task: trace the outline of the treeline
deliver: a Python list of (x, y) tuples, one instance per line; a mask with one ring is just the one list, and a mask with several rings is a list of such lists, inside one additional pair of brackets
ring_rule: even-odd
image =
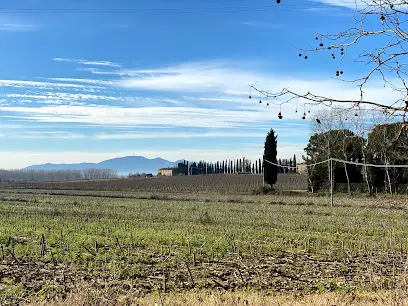
[[(227, 159), (222, 161), (212, 162), (208, 162), (204, 161), (194, 162), (190, 163), (186, 161), (180, 165), (179, 163), (179, 168), (184, 167), (184, 171), (186, 175), (220, 174), (235, 174), (239, 173), (264, 174), (264, 167), (262, 159), (258, 159), (254, 161), (252, 161), (244, 157), (241, 159)], [(277, 163), (283, 167), (279, 167), (279, 172), (282, 173), (296, 172), (296, 156), (294, 156), (293, 159), (280, 159)], [(289, 169), (282, 166), (294, 167), (293, 169)]]
[(118, 176), (117, 171), (109, 169), (97, 169), (75, 170), (32, 170), (25, 169), (21, 170), (0, 170), (0, 182), (16, 182), (39, 181), (63, 181), (86, 180), (106, 179), (113, 178), (117, 178)]
[(189, 165), (189, 175), (214, 174), (252, 173), (259, 174), (263, 173), (262, 163), (260, 159), (253, 162), (245, 158), (240, 159), (236, 159), (232, 160), (229, 159), (221, 161), (213, 162), (199, 161), (198, 163), (194, 162)]
[[(360, 137), (350, 130), (346, 129), (337, 129), (322, 133), (317, 133), (311, 136), (308, 145), (305, 149), (306, 153), (305, 161), (310, 165), (332, 158), (365, 164), (384, 165), (391, 165), (387, 167), (378, 167), (346, 164), (339, 162), (333, 162), (333, 175), (335, 187), (347, 186), (347, 191), (351, 192), (354, 185), (371, 193), (375, 190), (380, 190), (393, 193), (403, 190), (405, 193), (408, 189), (408, 168), (400, 168), (392, 167), (392, 165), (408, 165), (408, 136), (407, 132), (400, 123), (395, 123), (391, 124), (383, 124), (377, 125), (371, 130), (366, 138)], [(324, 163), (319, 165), (309, 167), (308, 171), (309, 175), (310, 187), (313, 191), (322, 188), (327, 188), (330, 183), (329, 178), (329, 170), (328, 163)]]
[(295, 154), (292, 160), (292, 158), (288, 159), (278, 159), (278, 164), (280, 165), (278, 168), (278, 173), (293, 173), (297, 172), (296, 169), (297, 164), (296, 160), (296, 156)]

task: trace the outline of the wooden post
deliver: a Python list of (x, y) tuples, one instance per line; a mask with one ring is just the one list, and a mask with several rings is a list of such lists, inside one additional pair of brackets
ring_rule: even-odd
[(195, 283), (189, 267), (187, 261), (185, 264), (187, 268), (189, 275), (193, 285), (193, 287), (195, 287)]
[(164, 269), (163, 274), (163, 289), (165, 293), (166, 291), (166, 272)]
[(331, 207), (333, 207), (334, 197), (333, 198), (334, 188), (334, 183), (333, 166), (333, 161), (334, 160), (330, 159), (330, 179), (331, 183), (330, 192), (330, 199)]

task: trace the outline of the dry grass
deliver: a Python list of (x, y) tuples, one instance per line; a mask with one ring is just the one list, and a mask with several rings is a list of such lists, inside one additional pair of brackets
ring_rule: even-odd
[(61, 306), (106, 305), (110, 305), (167, 306), (184, 306), (188, 305), (197, 306), (229, 306), (248, 305), (265, 306), (269, 305), (278, 306), (304, 306), (308, 305), (331, 306), (398, 306), (408, 305), (408, 292), (399, 290), (361, 293), (331, 293), (307, 295), (302, 297), (298, 297), (289, 294), (283, 295), (267, 295), (261, 292), (230, 292), (210, 291), (190, 292), (178, 294), (173, 294), (159, 295), (158, 293), (141, 298), (134, 297), (130, 294), (126, 296), (120, 296), (115, 301), (105, 298), (103, 293), (90, 289), (86, 286), (80, 286), (76, 291), (72, 293), (64, 301), (39, 301), (27, 304), (33, 306)]
[[(405, 298), (408, 288), (408, 231), (408, 200), (407, 196), (351, 197), (336, 195), (335, 207), (328, 206), (328, 198), (299, 193), (258, 195), (180, 194), (124, 192), (82, 191), (9, 190), (0, 195), (0, 305), (16, 305), (36, 299), (38, 305), (156, 305), (243, 305), (246, 299), (250, 305), (406, 305)], [(167, 291), (162, 303), (157, 294), (157, 289)], [(346, 296), (343, 292), (379, 292)], [(302, 294), (304, 298), (295, 298), (294, 294)], [(83, 281), (87, 286), (75, 287)], [(213, 288), (223, 288), (223, 294)], [(253, 293), (243, 292), (245, 288)]]

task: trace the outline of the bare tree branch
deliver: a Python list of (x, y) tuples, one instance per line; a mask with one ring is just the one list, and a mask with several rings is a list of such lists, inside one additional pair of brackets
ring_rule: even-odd
[[(380, 111), (387, 115), (388, 120), (402, 120), (401, 132), (407, 130), (408, 94), (408, 88), (405, 78), (408, 74), (408, 0), (364, 0), (355, 2), (356, 6), (355, 13), (356, 25), (338, 33), (327, 34), (318, 32), (315, 37), (319, 47), (298, 50), (301, 58), (308, 59), (308, 54), (316, 52), (321, 53), (329, 52), (334, 61), (339, 57), (341, 63), (336, 67), (342, 66), (347, 52), (358, 46), (371, 46), (353, 60), (356, 64), (362, 64), (362, 76), (352, 80), (340, 80), (356, 85), (359, 90), (359, 96), (352, 99), (325, 96), (310, 92), (300, 93), (287, 87), (278, 92), (273, 93), (261, 88), (255, 84), (249, 85), (250, 89), (269, 99), (279, 99), (281, 105), (289, 103), (294, 99), (302, 99), (311, 105), (320, 105), (335, 108), (337, 103), (347, 105), (349, 110), (360, 110), (364, 104), (374, 110)], [(384, 82), (384, 86), (388, 86), (397, 94), (394, 101), (387, 103), (378, 100), (366, 99), (366, 88), (369, 82), (378, 78)], [(343, 71), (337, 68), (336, 77), (343, 75)]]

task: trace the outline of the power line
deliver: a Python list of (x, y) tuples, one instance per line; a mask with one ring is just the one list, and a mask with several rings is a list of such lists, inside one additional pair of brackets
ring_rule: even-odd
[[(302, 10), (319, 7), (322, 4), (309, 2), (310, 3), (294, 4), (288, 4), (257, 6), (220, 6), (196, 8), (172, 8), (168, 7), (156, 8), (96, 8), (0, 8), (0, 12), (6, 14), (133, 14), (154, 13), (181, 14), (212, 13), (224, 13), (247, 12), (293, 10)], [(331, 5), (344, 6), (356, 4), (354, 1), (345, 1), (343, 2), (332, 2)]]
[[(372, 164), (368, 163), (368, 164), (364, 163), (348, 161), (343, 160), (335, 158), (332, 158), (319, 162), (311, 164), (307, 164), (304, 166), (309, 167), (313, 167), (317, 165), (332, 161), (339, 162), (339, 163), (348, 164), (352, 165), (369, 167), (382, 168), (408, 168), (408, 165), (402, 165), (382, 164), (384, 165), (378, 164)], [(264, 161), (272, 165), (283, 168), (294, 169), (298, 169), (295, 167), (281, 165), (271, 162), (265, 159), (264, 160)]]

